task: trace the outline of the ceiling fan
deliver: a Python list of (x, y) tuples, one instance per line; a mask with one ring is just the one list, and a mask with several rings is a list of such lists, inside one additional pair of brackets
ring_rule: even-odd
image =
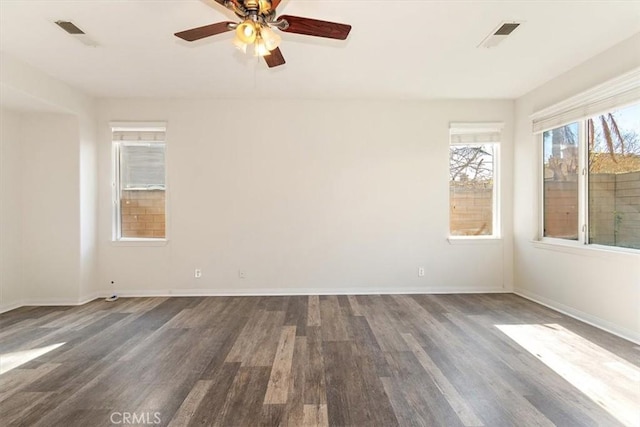
[(252, 47), (255, 55), (264, 57), (269, 68), (285, 64), (285, 60), (279, 48), (280, 36), (274, 32), (273, 27), (285, 32), (342, 40), (346, 39), (351, 29), (349, 25), (289, 15), (283, 15), (276, 18), (276, 9), (282, 0), (214, 0), (219, 4), (232, 11), (240, 18), (241, 22), (224, 21), (175, 33), (177, 37), (190, 42), (226, 32), (235, 30), (236, 35), (233, 44), (245, 53), (248, 46)]

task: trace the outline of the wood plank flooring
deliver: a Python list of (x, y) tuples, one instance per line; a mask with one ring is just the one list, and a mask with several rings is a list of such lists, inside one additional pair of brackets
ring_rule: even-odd
[(13, 426), (192, 425), (239, 426), (599, 426), (640, 425), (640, 348), (629, 342), (511, 294), (415, 295), (147, 298), (124, 298), (112, 303), (97, 300), (79, 307), (25, 307), (0, 315), (0, 351), (4, 373), (0, 374), (0, 424)]

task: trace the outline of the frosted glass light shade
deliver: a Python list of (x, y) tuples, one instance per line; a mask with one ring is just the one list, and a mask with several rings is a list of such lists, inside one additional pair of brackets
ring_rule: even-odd
[(261, 36), (264, 41), (266, 48), (270, 51), (276, 49), (279, 45), (281, 41), (281, 37), (268, 26), (262, 27), (260, 32)]

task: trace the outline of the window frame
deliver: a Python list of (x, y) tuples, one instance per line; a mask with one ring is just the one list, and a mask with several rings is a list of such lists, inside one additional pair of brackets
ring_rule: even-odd
[[(589, 171), (587, 135), (587, 120), (595, 116), (640, 103), (640, 67), (620, 76), (537, 112), (531, 115), (533, 138), (536, 145), (535, 156), (537, 176), (536, 186), (538, 190), (537, 228), (536, 237), (533, 242), (536, 246), (544, 249), (585, 248), (602, 252), (640, 254), (640, 249), (589, 243)], [(579, 164), (578, 181), (578, 240), (544, 236), (545, 210), (544, 195), (544, 132), (578, 122), (578, 160)]]
[[(447, 184), (449, 187), (449, 212), (447, 231), (447, 239), (450, 244), (463, 243), (471, 243), (494, 242), (502, 239), (502, 221), (501, 208), (502, 204), (501, 195), (501, 146), (504, 123), (500, 122), (474, 122), (470, 123), (450, 122), (448, 152)], [(493, 181), (492, 192), (492, 234), (488, 235), (455, 235), (451, 234), (451, 208), (450, 185), (450, 172), (451, 168), (450, 159), (451, 146), (480, 146), (482, 145), (491, 145), (493, 149), (493, 154), (492, 177)], [(490, 141), (464, 142), (452, 141), (452, 135), (471, 134), (476, 133), (494, 133), (500, 136)]]
[[(141, 123), (113, 122), (111, 126), (112, 176), (112, 193), (111, 240), (112, 244), (126, 246), (165, 246), (169, 239), (169, 189), (167, 161), (168, 146), (166, 135), (166, 123), (162, 122)], [(120, 199), (121, 187), (121, 149), (122, 145), (131, 146), (147, 146), (151, 144), (163, 144), (165, 158), (164, 167), (164, 182), (165, 202), (164, 206), (165, 224), (165, 237), (122, 237), (121, 203)], [(135, 140), (115, 140), (114, 133), (118, 131), (131, 132), (160, 132), (164, 134), (162, 139), (147, 140), (143, 139)]]
[(544, 214), (545, 210), (544, 173), (544, 132), (539, 133), (536, 138), (538, 146), (537, 164), (539, 196), (538, 241), (544, 241), (548, 243), (576, 246), (583, 245), (588, 241), (588, 231), (586, 228), (588, 212), (588, 176), (587, 172), (588, 158), (586, 147), (582, 140), (585, 138), (586, 127), (584, 119), (565, 124), (578, 123), (578, 129), (577, 141), (578, 147), (578, 162), (579, 166), (578, 177), (578, 239), (565, 239), (558, 237), (548, 237), (544, 235), (545, 225), (545, 218)]

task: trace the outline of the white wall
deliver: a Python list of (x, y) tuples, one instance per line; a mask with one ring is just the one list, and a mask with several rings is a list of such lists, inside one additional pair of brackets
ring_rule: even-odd
[(79, 300), (86, 301), (95, 296), (99, 286), (97, 274), (98, 270), (97, 228), (98, 216), (98, 176), (96, 120), (92, 110), (88, 112), (83, 110), (78, 116), (79, 160), (77, 167), (79, 172), (79, 187), (78, 191), (79, 201), (79, 244), (80, 251), (79, 255), (80, 277)]
[(24, 111), (53, 112), (62, 112), (86, 116), (87, 117), (93, 115), (94, 99), (82, 92), (46, 74), (40, 70), (4, 52), (0, 52), (0, 87), (2, 87), (2, 105), (10, 104), (12, 109), (16, 106)]
[[(99, 107), (100, 218), (99, 225), (100, 282), (105, 291), (113, 279), (121, 295), (165, 294), (407, 292), (510, 291), (512, 278), (511, 245), (511, 151), (513, 101), (388, 102), (340, 101), (187, 100), (104, 100)], [(169, 244), (158, 247), (123, 246), (111, 243), (111, 170), (109, 120), (164, 120), (168, 121)], [(503, 215), (506, 219), (504, 240), (495, 244), (451, 245), (446, 240), (448, 229), (448, 130), (449, 121), (504, 121), (506, 125), (502, 155), (506, 160), (503, 176), (505, 187)], [(416, 271), (420, 265), (427, 268), (427, 276), (419, 278)], [(264, 113), (263, 118), (242, 115), (248, 111)], [(203, 278), (193, 278), (194, 268), (202, 268)], [(239, 269), (246, 271), (246, 279), (238, 278)]]
[(23, 299), (22, 288), (21, 249), (22, 245), (21, 226), (21, 166), (22, 162), (21, 139), (21, 119), (20, 114), (0, 108), (0, 312), (20, 305)]
[(76, 116), (47, 113), (23, 114), (22, 139), (22, 244), (23, 286), (26, 297), (32, 301), (54, 302), (58, 300), (66, 303), (79, 299), (80, 236), (78, 122)]
[[(82, 302), (96, 296), (97, 284), (97, 248), (96, 244), (97, 200), (97, 162), (94, 100), (79, 91), (2, 52), (1, 57), (0, 82), (3, 106), (19, 111), (3, 113), (1, 126), (3, 143), (2, 170), (2, 241), (3, 299), (0, 303), (0, 311), (19, 304), (70, 304)], [(19, 269), (10, 268), (5, 272), (4, 265), (13, 266), (18, 263)]]
[(539, 185), (537, 171), (537, 139), (532, 136), (530, 114), (640, 66), (640, 33), (531, 92), (516, 101), (516, 118), (514, 171), (515, 191), (514, 195), (515, 283), (516, 291), (636, 341), (640, 341), (640, 254), (616, 254), (584, 248), (568, 251), (542, 249), (531, 242), (538, 235), (538, 197)]

